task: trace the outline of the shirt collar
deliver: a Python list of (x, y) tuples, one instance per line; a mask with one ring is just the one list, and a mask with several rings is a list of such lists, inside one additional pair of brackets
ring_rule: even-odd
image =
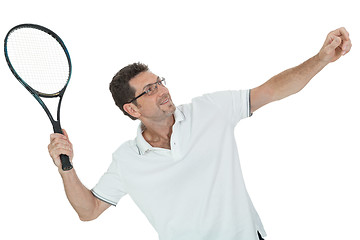
[[(151, 151), (155, 150), (154, 149), (144, 138), (142, 134), (143, 130), (142, 127), (142, 123), (140, 123), (137, 130), (137, 135), (135, 140), (137, 147), (139, 151), (139, 155), (143, 155), (148, 152)], [(174, 125), (181, 121), (185, 120), (185, 116), (183, 112), (177, 107), (174, 113), (175, 122)]]

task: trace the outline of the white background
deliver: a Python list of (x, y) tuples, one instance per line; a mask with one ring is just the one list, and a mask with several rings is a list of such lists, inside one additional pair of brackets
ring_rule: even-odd
[[(342, 26), (346, 27), (352, 39), (353, 49), (349, 54), (327, 67), (311, 81), (303, 91), (286, 99), (266, 106), (238, 125), (236, 134), (243, 171), (248, 190), (267, 230), (269, 240), (337, 239), (360, 239), (358, 232), (360, 225), (359, 189), (360, 175), (359, 137), (360, 133), (359, 58), (360, 19), (356, 1), (309, 0), (295, 1), (276, 0), (242, 1), (199, 1), (195, 0), (171, 1), (39, 1), (2, 1), (0, 19), (0, 35), (3, 39), (10, 28), (20, 23), (34, 23), (50, 28), (62, 37), (70, 52), (73, 65), (73, 74), (62, 105), (62, 127), (67, 130), (75, 148), (74, 165), (81, 180), (87, 188), (92, 188), (110, 164), (111, 154), (122, 142), (135, 137), (137, 124), (123, 115), (113, 102), (107, 86), (114, 74), (125, 65), (139, 61), (146, 63), (154, 73), (166, 77), (175, 104), (188, 103), (193, 97), (218, 90), (254, 88), (278, 73), (301, 63), (316, 54), (321, 47), (328, 32)], [(65, 197), (61, 179), (47, 152), (51, 126), (41, 107), (13, 76), (6, 65), (5, 58), (0, 58), (0, 119), (1, 135), (0, 208), (0, 239), (100, 239), (157, 240), (157, 234), (129, 197), (122, 198), (117, 207), (112, 207), (96, 220), (91, 222), (81, 222)]]

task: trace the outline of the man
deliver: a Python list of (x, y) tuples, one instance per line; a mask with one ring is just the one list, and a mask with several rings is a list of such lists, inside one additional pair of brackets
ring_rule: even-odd
[(146, 216), (158, 233), (161, 240), (256, 240), (266, 236), (263, 226), (246, 190), (240, 167), (234, 135), (234, 128), (241, 119), (248, 117), (259, 108), (271, 102), (282, 99), (299, 91), (320, 71), (328, 64), (335, 61), (350, 51), (351, 43), (348, 32), (343, 27), (329, 33), (319, 53), (300, 65), (278, 74), (260, 86), (250, 90), (216, 92), (193, 99), (191, 103), (175, 107), (168, 90), (165, 86), (165, 79), (159, 77), (150, 71), (146, 65), (139, 63), (132, 64), (120, 70), (114, 77), (110, 85), (110, 90), (117, 106), (132, 119), (139, 119), (141, 123), (138, 130), (136, 139), (124, 143), (113, 153), (113, 160), (108, 170), (102, 177), (96, 186), (90, 191), (79, 180), (74, 169), (62, 172), (59, 154), (67, 154), (72, 161), (73, 149), (67, 134), (52, 134), (48, 150), (62, 177), (68, 199), (82, 221), (88, 221), (96, 218), (109, 207), (116, 204), (125, 194), (129, 194)]

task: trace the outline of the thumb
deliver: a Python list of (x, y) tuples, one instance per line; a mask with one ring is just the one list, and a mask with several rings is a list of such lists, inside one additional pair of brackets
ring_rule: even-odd
[(68, 135), (65, 129), (62, 129), (64, 137), (65, 135), (67, 139), (69, 139)]
[(335, 37), (332, 41), (326, 48), (329, 52), (330, 51), (334, 50), (338, 47), (340, 46), (341, 42), (341, 38), (339, 37)]

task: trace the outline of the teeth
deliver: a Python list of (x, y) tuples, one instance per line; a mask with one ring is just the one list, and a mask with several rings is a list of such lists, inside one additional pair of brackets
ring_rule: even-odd
[(168, 102), (169, 100), (170, 99), (165, 99), (162, 103), (161, 101), (161, 105), (162, 105)]

